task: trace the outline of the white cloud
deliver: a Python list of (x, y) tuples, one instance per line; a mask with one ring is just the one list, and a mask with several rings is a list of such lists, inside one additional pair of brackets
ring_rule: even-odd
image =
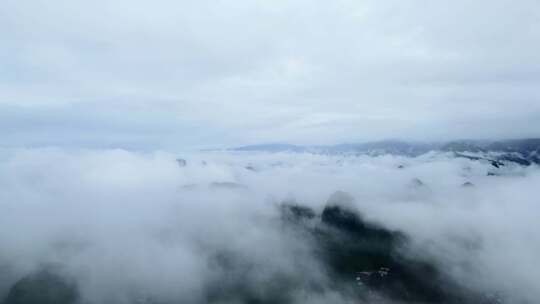
[[(66, 1), (8, 1), (0, 9), (0, 33), (2, 37), (0, 89), (0, 111), (9, 106), (24, 106), (28, 112), (42, 112), (45, 106), (84, 112), (87, 107), (98, 113), (120, 108), (127, 116), (137, 115), (138, 110), (169, 113), (160, 118), (178, 126), (171, 127), (178, 135), (137, 139), (139, 146), (215, 145), (272, 141), (293, 141), (314, 143), (401, 137), (424, 139), (447, 137), (491, 137), (538, 136), (540, 108), (539, 93), (536, 84), (539, 79), (539, 9), (537, 1), (454, 1), (450, 3), (427, 3), (423, 1), (335, 1), (331, 2), (295, 1), (159, 1), (150, 3), (142, 1), (96, 1), (85, 3)], [(183, 125), (202, 125), (200, 139), (183, 139), (190, 133)], [(25, 142), (31, 144), (50, 141), (39, 133), (27, 132)], [(321, 119), (334, 122), (322, 128), (301, 123)], [(107, 121), (96, 115), (87, 127)], [(122, 137), (125, 133), (111, 125), (108, 131)], [(152, 124), (155, 118), (140, 116), (142, 122)], [(33, 120), (21, 122), (38, 130)], [(52, 121), (46, 127), (55, 128), (56, 122)], [(68, 138), (75, 140), (77, 133)]]
[[(412, 237), (416, 254), (431, 256), (462, 283), (472, 288), (498, 290), (517, 301), (537, 299), (540, 273), (534, 269), (540, 239), (534, 191), (540, 177), (537, 167), (507, 167), (504, 177), (487, 177), (488, 164), (431, 154), (415, 159), (396, 157), (334, 157), (298, 154), (240, 154), (212, 153), (186, 155), (187, 167), (178, 168), (174, 155), (163, 153), (134, 153), (121, 150), (93, 150), (26, 149), (1, 151), (0, 169), (0, 265), (5, 271), (0, 279), (0, 288), (4, 289), (17, 278), (45, 263), (58, 264), (79, 283), (83, 297), (90, 301), (123, 302), (138, 294), (147, 294), (167, 299), (200, 299), (204, 287), (218, 275), (208, 264), (216, 252), (229, 251), (239, 255), (243, 262), (255, 264), (261, 272), (245, 281), (259, 285), (277, 273), (316, 278), (324, 281), (324, 272), (311, 252), (308, 239), (299, 238), (276, 225), (276, 204), (285, 199), (292, 199), (320, 211), (329, 195), (336, 190), (345, 190), (356, 198), (356, 207), (368, 219), (405, 232)], [(234, 182), (246, 185), (248, 190), (209, 189), (207, 185), (213, 182)], [(421, 178), (426, 188), (409, 187), (412, 178)], [(464, 188), (459, 185), (466, 181), (474, 182), (474, 188)], [(259, 171), (253, 172), (243, 167), (252, 164)], [(397, 164), (405, 164), (405, 169), (397, 169)]]

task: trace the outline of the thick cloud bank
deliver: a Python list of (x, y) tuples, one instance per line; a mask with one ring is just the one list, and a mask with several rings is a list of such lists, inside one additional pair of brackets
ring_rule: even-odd
[(283, 141), (312, 145), (367, 141), (394, 138), (421, 140), (540, 137), (540, 2), (536, 0), (459, 0), (440, 2), (420, 0), (345, 0), (323, 1), (301, 0), (197, 0), (153, 0), (34, 1), (3, 0), (0, 9), (0, 71), (0, 145), (11, 147), (46, 146), (140, 149), (181, 149), (187, 146), (198, 148)]
[[(329, 223), (327, 204), (337, 196), (369, 223), (404, 236), (408, 242), (398, 253), (415, 260), (428, 261), (450, 282), (478, 294), (492, 294), (505, 303), (534, 303), (540, 296), (540, 272), (536, 268), (540, 242), (539, 208), (536, 193), (540, 180), (540, 171), (537, 166), (495, 168), (487, 163), (436, 153), (414, 158), (391, 156), (369, 157), (326, 156), (306, 154), (204, 153), (182, 156), (185, 161), (177, 161), (177, 155), (162, 153), (141, 154), (119, 150), (70, 151), (53, 149), (1, 150), (0, 160), (0, 295), (8, 304), (25, 279), (42, 276), (58, 285), (75, 286), (75, 294), (63, 294), (64, 298), (75, 298), (81, 303), (268, 303), (267, 299), (284, 303), (358, 303), (355, 292), (338, 286), (317, 246), (317, 236), (331, 230), (320, 230), (320, 216)], [(283, 218), (283, 204), (303, 207), (294, 211), (309, 219), (299, 224), (289, 225)], [(395, 301), (383, 293), (380, 298), (362, 297), (365, 302)]]

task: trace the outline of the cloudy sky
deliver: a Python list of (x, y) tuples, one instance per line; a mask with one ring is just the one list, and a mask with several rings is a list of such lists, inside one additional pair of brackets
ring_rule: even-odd
[(175, 1), (103, 0), (87, 1), (3, 0), (0, 6), (0, 132), (1, 146), (38, 146), (115, 147), (151, 149), (180, 149), (188, 147), (213, 147), (268, 142), (285, 142), (307, 144), (325, 144), (391, 138), (434, 140), (454, 138), (498, 138), (540, 136), (540, 2), (535, 0), (507, 1), (376, 1), (342, 0), (328, 1), (288, 0), (261, 1), (227, 0)]

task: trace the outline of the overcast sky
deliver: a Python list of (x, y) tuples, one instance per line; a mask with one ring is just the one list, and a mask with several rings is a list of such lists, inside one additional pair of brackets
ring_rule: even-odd
[(99, 0), (87, 1), (3, 0), (0, 5), (0, 146), (59, 145), (81, 147), (91, 146), (154, 149), (225, 146), (271, 142), (284, 142), (304, 144), (326, 144), (393, 138), (436, 140), (459, 138), (499, 138), (540, 136), (540, 0), (443, 1), (277, 0), (270, 1), (216, 0), (180, 1)]

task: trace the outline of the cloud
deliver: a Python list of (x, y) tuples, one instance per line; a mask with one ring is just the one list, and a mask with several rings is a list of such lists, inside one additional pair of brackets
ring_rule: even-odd
[[(455, 159), (442, 154), (432, 154), (413, 159), (398, 157), (339, 157), (299, 154), (222, 153), (186, 154), (187, 167), (178, 167), (174, 155), (163, 153), (137, 153), (120, 150), (72, 150), (52, 149), (4, 149), (0, 155), (0, 242), (1, 294), (5, 294), (14, 281), (44, 265), (57, 265), (64, 274), (77, 282), (83, 299), (92, 303), (108, 302), (125, 303), (140, 297), (149, 297), (158, 300), (204, 301), (210, 286), (232, 286), (239, 281), (247, 289), (272, 291), (268, 282), (291, 282), (294, 302), (330, 299), (348, 302), (348, 295), (330, 288), (324, 293), (312, 293), (309, 282), (328, 284), (329, 278), (309, 239), (282, 226), (276, 205), (285, 200), (293, 200), (320, 212), (331, 193), (337, 190), (348, 191), (356, 200), (355, 206), (368, 220), (405, 233), (411, 237), (411, 254), (435, 260), (447, 274), (469, 288), (481, 291), (498, 291), (511, 301), (536, 300), (540, 273), (534, 270), (539, 241), (535, 199), (532, 192), (540, 177), (537, 167), (505, 167), (500, 177), (485, 176), (491, 165), (464, 159)], [(242, 188), (211, 187), (214, 182), (242, 184)], [(214, 265), (224, 261), (232, 264), (232, 274)], [(415, 177), (425, 185), (417, 187), (410, 184)], [(472, 182), (474, 187), (460, 187), (466, 181)], [(245, 169), (250, 164), (256, 171)]]
[[(522, 1), (518, 4), (504, 0), (474, 2), (460, 1), (449, 4), (427, 4), (422, 1), (336, 1), (329, 3), (302, 1), (218, 1), (179, 2), (162, 0), (151, 4), (141, 1), (95, 1), (91, 3), (7, 1), (0, 10), (0, 26), (3, 39), (0, 64), (4, 72), (0, 78), (0, 105), (22, 107), (31, 112), (44, 112), (43, 107), (56, 106), (64, 115), (76, 107), (82, 117), (85, 107), (102, 114), (116, 109), (150, 124), (156, 117), (140, 115), (140, 111), (165, 112), (159, 118), (171, 123), (175, 138), (154, 136), (135, 139), (139, 146), (213, 145), (282, 141), (320, 143), (402, 137), (418, 139), (438, 139), (442, 137), (510, 137), (537, 136), (539, 108), (537, 83), (539, 75), (538, 6), (537, 1)], [(33, 144), (53, 141), (36, 132), (40, 124), (31, 120), (24, 123), (34, 131), (25, 133), (27, 143)], [(74, 142), (78, 134), (89, 132), (104, 119), (96, 118), (68, 138)], [(187, 139), (192, 124), (200, 126), (201, 139)], [(55, 128), (67, 118), (61, 117), (46, 124)], [(324, 128), (305, 122), (328, 121)], [(115, 125), (108, 131), (122, 133)]]

